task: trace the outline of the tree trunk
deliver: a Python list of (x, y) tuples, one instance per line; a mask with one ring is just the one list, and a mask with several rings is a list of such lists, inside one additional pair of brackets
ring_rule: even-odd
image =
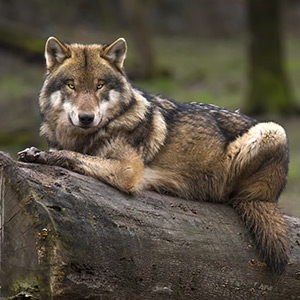
[(280, 0), (247, 0), (248, 14), (248, 23), (250, 40), (248, 57), (249, 65), (249, 92), (245, 110), (249, 114), (264, 114), (269, 113), (273, 114), (288, 113), (294, 113), (298, 110), (292, 98), (287, 78), (284, 70), (283, 53), (283, 45), (281, 37), (280, 2)]
[(272, 275), (270, 270), (261, 261), (249, 235), (233, 209), (225, 205), (189, 201), (152, 192), (146, 192), (134, 197), (127, 196), (97, 180), (59, 168), (44, 165), (17, 163), (5, 154), (0, 153), (1, 240), (1, 296), (13, 299), (73, 299), (131, 299), (135, 300), (170, 299), (273, 299), (297, 299), (300, 294), (300, 252), (299, 219), (286, 216), (291, 247), (290, 260), (286, 273), (279, 277)]
[(130, 31), (132, 35), (136, 50), (136, 67), (129, 71), (130, 78), (153, 78), (156, 74), (156, 69), (154, 55), (154, 51), (153, 46), (151, 42), (151, 38), (140, 0), (128, 0), (126, 1), (121, 1), (122, 10), (126, 17)]

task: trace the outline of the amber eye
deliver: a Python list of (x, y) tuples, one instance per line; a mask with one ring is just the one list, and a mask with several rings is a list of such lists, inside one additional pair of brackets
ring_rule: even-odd
[(75, 85), (70, 83), (71, 84), (67, 84), (67, 85), (70, 89), (75, 90)]
[(105, 85), (100, 83), (98, 84), (97, 85), (97, 90), (99, 90)]

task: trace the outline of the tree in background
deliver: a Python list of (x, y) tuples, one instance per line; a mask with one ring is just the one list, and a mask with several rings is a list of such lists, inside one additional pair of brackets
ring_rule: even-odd
[(281, 37), (280, 0), (247, 0), (248, 20), (249, 33), (250, 37), (249, 54), (249, 80), (250, 88), (245, 109), (248, 114), (263, 114), (267, 113), (276, 114), (282, 113), (289, 114), (293, 113), (298, 110), (294, 101), (293, 101), (290, 89), (284, 68), (283, 57), (283, 45)]
[(156, 76), (156, 68), (154, 56), (154, 52), (150, 34), (148, 26), (140, 0), (129, 0), (125, 1), (121, 1), (122, 11), (124, 14), (135, 45), (137, 53), (136, 60), (136, 68), (130, 72), (131, 78), (150, 78)]

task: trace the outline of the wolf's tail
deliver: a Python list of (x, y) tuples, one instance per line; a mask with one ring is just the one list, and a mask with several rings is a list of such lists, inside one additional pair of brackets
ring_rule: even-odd
[(260, 251), (266, 264), (272, 268), (272, 272), (279, 275), (283, 273), (288, 262), (288, 244), (286, 230), (286, 224), (276, 204), (271, 202), (253, 201), (236, 201), (233, 202), (233, 206), (240, 216), (241, 216), (247, 227), (252, 233), (254, 237), (256, 245)]

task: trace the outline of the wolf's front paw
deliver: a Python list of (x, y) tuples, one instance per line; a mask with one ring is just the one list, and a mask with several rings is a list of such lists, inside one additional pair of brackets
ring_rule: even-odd
[(42, 151), (34, 147), (29, 147), (31, 148), (26, 148), (25, 150), (18, 152), (18, 160), (23, 162), (34, 163), (32, 162), (41, 163), (46, 163), (46, 152), (44, 151)]

